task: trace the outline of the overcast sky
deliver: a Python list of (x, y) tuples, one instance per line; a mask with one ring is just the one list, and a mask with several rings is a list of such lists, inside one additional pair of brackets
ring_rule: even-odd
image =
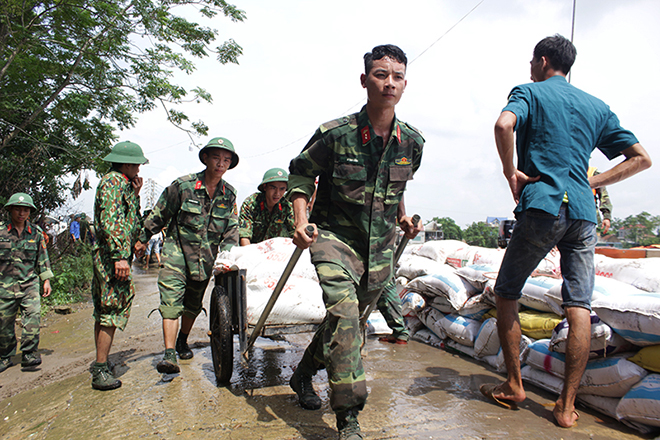
[[(191, 104), (184, 108), (193, 121), (202, 119), (210, 128), (209, 137), (196, 139), (201, 146), (211, 137), (222, 136), (234, 142), (241, 163), (223, 177), (238, 189), (239, 203), (255, 191), (265, 171), (273, 167), (288, 168), (289, 161), (298, 154), (319, 124), (359, 110), (367, 99), (358, 79), (363, 70), (363, 54), (376, 45), (390, 43), (400, 46), (408, 56), (407, 87), (397, 109), (397, 117), (421, 130), (426, 140), (422, 165), (405, 193), (408, 214), (419, 213), (425, 221), (435, 217), (451, 217), (462, 227), (490, 216), (511, 217), (515, 206), (503, 176), (493, 137), (493, 126), (512, 87), (530, 81), (529, 64), (535, 44), (544, 37), (558, 33), (570, 38), (573, 0), (469, 0), (358, 1), (293, 1), (233, 0), (235, 5), (246, 12), (247, 21), (235, 24), (221, 16), (206, 24), (219, 30), (219, 42), (232, 37), (244, 48), (239, 65), (222, 66), (212, 58), (196, 62), (198, 70), (189, 76), (176, 76), (176, 80), (189, 90), (198, 85), (208, 90), (214, 98), (213, 104)], [(618, 116), (623, 126), (633, 131), (657, 165), (628, 181), (608, 187), (617, 219), (647, 211), (654, 215), (660, 214), (658, 170), (660, 166), (660, 82), (660, 3), (656, 0), (577, 0), (574, 42), (578, 53), (570, 83), (604, 100)], [(150, 161), (139, 173), (165, 187), (176, 177), (203, 169), (187, 135), (167, 124), (162, 110), (140, 115), (136, 128), (118, 133), (121, 139), (140, 143)], [(603, 171), (621, 160), (609, 161), (596, 150), (591, 161)], [(93, 190), (75, 204), (91, 215)]]

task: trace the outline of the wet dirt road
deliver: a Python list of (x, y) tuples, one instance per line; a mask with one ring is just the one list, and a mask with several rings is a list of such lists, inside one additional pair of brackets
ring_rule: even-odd
[[(208, 319), (201, 314), (189, 339), (196, 355), (190, 361), (181, 361), (181, 374), (163, 378), (154, 367), (163, 355), (159, 313), (147, 318), (149, 311), (159, 306), (155, 271), (136, 270), (134, 274), (137, 292), (131, 318), (125, 332), (117, 332), (111, 356), (123, 385), (119, 390), (104, 392), (92, 390), (88, 369), (94, 359), (91, 308), (86, 307), (71, 315), (50, 317), (42, 331), (41, 349), (44, 362), (37, 371), (23, 372), (18, 365), (0, 374), (0, 437), (4, 439), (105, 439), (128, 438), (179, 439), (336, 439), (334, 414), (328, 405), (327, 377), (322, 371), (315, 379), (315, 386), (325, 403), (319, 411), (302, 410), (287, 383), (311, 335), (288, 336), (284, 341), (258, 340), (248, 366), (242, 366), (236, 358), (231, 386), (216, 387), (207, 333)], [(577, 427), (570, 430), (561, 429), (552, 422), (552, 404), (556, 396), (528, 386), (528, 398), (515, 412), (490, 404), (478, 391), (481, 383), (501, 381), (503, 377), (473, 360), (417, 342), (404, 346), (385, 344), (369, 338), (365, 365), (370, 393), (366, 408), (358, 416), (366, 439), (627, 439), (648, 438), (603, 415), (585, 408), (579, 408), (582, 415)]]

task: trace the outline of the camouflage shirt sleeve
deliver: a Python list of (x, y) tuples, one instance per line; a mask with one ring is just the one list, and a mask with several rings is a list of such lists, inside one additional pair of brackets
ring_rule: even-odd
[(222, 240), (220, 244), (220, 250), (223, 251), (229, 250), (234, 246), (238, 245), (239, 241), (239, 230), (238, 211), (236, 201), (236, 197), (234, 193), (234, 198), (232, 210), (232, 213), (229, 219), (227, 227), (222, 236)]
[(259, 193), (255, 193), (246, 198), (243, 203), (240, 210), (239, 226), (239, 234), (240, 238), (246, 238), (251, 239), (253, 235), (253, 228), (254, 216), (253, 214), (256, 207), (256, 197)]
[(181, 196), (179, 184), (175, 181), (163, 191), (149, 216), (145, 219), (144, 226), (140, 234), (139, 241), (143, 243), (147, 243), (151, 237), (164, 229), (172, 218), (179, 210), (181, 206)]
[(331, 149), (327, 147), (323, 141), (323, 126), (318, 129), (299, 155), (291, 161), (289, 168), (290, 175), (289, 176), (287, 198), (290, 199), (293, 194), (300, 193), (305, 194), (308, 200), (310, 200), (316, 187), (315, 180), (327, 166), (332, 154)]
[(109, 178), (101, 180), (97, 193), (97, 203), (95, 215), (98, 219), (95, 223), (97, 234), (104, 238), (104, 245), (111, 259), (115, 261), (128, 260), (132, 254), (132, 240), (136, 226), (135, 222), (140, 222), (139, 209), (139, 200), (127, 179), (119, 173), (115, 173)]
[(38, 237), (40, 240), (36, 265), (37, 272), (41, 280), (44, 281), (53, 277), (54, 275), (51, 269), (48, 255), (47, 250), (47, 245), (43, 234), (41, 229), (37, 226), (35, 226), (38, 233)]

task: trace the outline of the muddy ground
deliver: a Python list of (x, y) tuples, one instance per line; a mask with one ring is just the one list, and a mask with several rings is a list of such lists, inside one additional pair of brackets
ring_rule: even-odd
[[(18, 365), (0, 374), (0, 437), (6, 439), (105, 439), (128, 438), (177, 439), (319, 439), (336, 438), (334, 412), (329, 408), (327, 378), (323, 372), (315, 377), (315, 386), (325, 403), (319, 411), (305, 411), (299, 405), (287, 383), (311, 335), (288, 336), (282, 342), (259, 338), (247, 367), (239, 363), (236, 343), (234, 373), (230, 387), (216, 387), (207, 332), (209, 320), (201, 314), (189, 339), (196, 355), (190, 361), (181, 361), (181, 374), (163, 377), (154, 369), (163, 351), (159, 313), (147, 314), (159, 304), (156, 282), (157, 268), (146, 272), (136, 267), (134, 274), (137, 293), (127, 331), (117, 333), (111, 356), (124, 386), (114, 391), (100, 392), (92, 389), (88, 370), (94, 359), (92, 306), (86, 304), (68, 316), (53, 315), (44, 320), (40, 348), (44, 363), (34, 371), (22, 371)], [(567, 430), (554, 425), (551, 412), (556, 396), (534, 387), (528, 387), (528, 398), (515, 412), (490, 404), (478, 391), (481, 383), (502, 381), (502, 376), (468, 358), (416, 342), (401, 346), (381, 343), (372, 338), (367, 341), (368, 354), (365, 363), (370, 394), (366, 407), (359, 418), (365, 438), (372, 439), (633, 439), (648, 438), (597, 412), (580, 407), (581, 417), (577, 427)]]

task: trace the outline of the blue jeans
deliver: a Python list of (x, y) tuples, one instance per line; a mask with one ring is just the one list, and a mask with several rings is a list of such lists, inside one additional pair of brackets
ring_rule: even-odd
[(517, 221), (503, 260), (494, 289), (496, 295), (506, 299), (517, 300), (521, 297), (523, 287), (527, 279), (550, 250), (556, 246), (560, 252), (560, 262), (563, 279), (562, 289), (563, 307), (581, 307), (591, 310), (591, 297), (593, 292), (595, 275), (594, 262), (594, 253), (597, 237), (595, 223), (583, 220), (568, 219), (567, 204), (563, 203), (560, 209), (559, 215), (555, 216), (539, 210), (529, 209), (516, 215)]

